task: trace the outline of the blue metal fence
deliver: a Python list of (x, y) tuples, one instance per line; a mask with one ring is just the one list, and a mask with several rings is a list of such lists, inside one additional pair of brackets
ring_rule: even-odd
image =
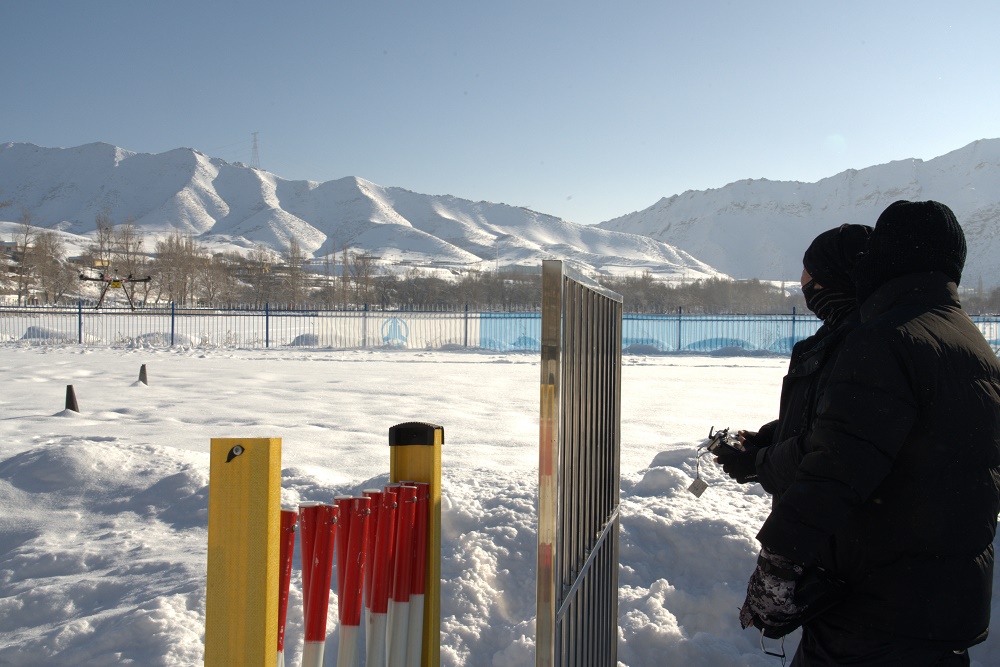
[[(210, 347), (247, 349), (281, 347), (336, 349), (377, 348), (425, 349), (470, 348), (501, 352), (540, 351), (541, 315), (536, 312), (430, 312), (359, 310), (280, 310), (267, 307), (259, 310), (186, 308), (170, 305), (136, 310), (109, 308), (97, 310), (80, 305), (69, 307), (26, 307), (0, 306), (0, 342), (125, 347)], [(627, 353), (707, 353), (730, 349), (788, 354), (795, 342), (815, 333), (821, 323), (812, 314), (746, 315), (627, 314), (623, 315), (623, 351)], [(972, 317), (994, 349), (1000, 349), (1000, 316)]]

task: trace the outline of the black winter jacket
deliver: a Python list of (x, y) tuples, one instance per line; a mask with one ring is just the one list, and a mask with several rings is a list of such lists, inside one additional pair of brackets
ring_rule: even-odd
[(1000, 502), (1000, 362), (982, 335), (960, 307), (955, 285), (941, 272), (900, 276), (881, 285), (861, 307), (862, 322), (845, 340), (826, 387), (795, 478), (757, 535), (762, 546), (805, 565), (820, 565), (847, 582), (847, 599), (826, 613), (838, 625), (862, 636), (895, 637), (959, 650), (985, 639), (989, 624), (994, 553), (992, 548)]
[[(758, 479), (765, 490), (778, 498), (794, 480), (798, 465), (802, 458), (804, 441), (815, 414), (817, 403), (832, 369), (840, 344), (846, 335), (857, 326), (861, 316), (855, 309), (835, 326), (824, 324), (814, 335), (796, 343), (792, 350), (788, 372), (783, 380), (780, 400), (779, 419), (773, 423), (772, 443), (761, 449), (756, 460)], [(770, 424), (760, 428), (762, 433)]]

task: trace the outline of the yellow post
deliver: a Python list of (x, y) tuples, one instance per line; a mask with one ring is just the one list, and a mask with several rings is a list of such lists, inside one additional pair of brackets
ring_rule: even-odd
[(208, 573), (206, 602), (205, 667), (275, 667), (277, 659), (277, 624), (280, 527), (281, 438), (240, 439), (234, 438), (213, 438), (211, 442), (208, 529)]
[(426, 589), (424, 601), (424, 634), (421, 667), (440, 667), (440, 618), (441, 490), (441, 451), (444, 440), (444, 430), (442, 426), (427, 423), (411, 422), (395, 425), (389, 429), (390, 461), (390, 481), (394, 483), (402, 481), (425, 482), (429, 484), (427, 562), (426, 567)]

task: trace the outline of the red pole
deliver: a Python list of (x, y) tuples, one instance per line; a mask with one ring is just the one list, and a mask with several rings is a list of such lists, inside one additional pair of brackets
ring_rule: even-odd
[(303, 654), (302, 667), (322, 667), (325, 645), (332, 565), (336, 535), (335, 527), (338, 522), (338, 508), (327, 505), (302, 506), (303, 520), (303, 537), (309, 528), (313, 536), (311, 540), (312, 553), (306, 562), (306, 547), (304, 538), (303, 555), (304, 610), (305, 614), (305, 648)]
[[(338, 590), (339, 599), (340, 633), (338, 660), (338, 667), (356, 667), (358, 663), (358, 639), (360, 635), (362, 600), (366, 554), (370, 499), (366, 497), (343, 499), (340, 506), (342, 517), (346, 511), (351, 515), (347, 541), (340, 541), (340, 551), (345, 553), (344, 562), (346, 566), (343, 573), (338, 572), (338, 580), (343, 582), (343, 587)], [(338, 565), (342, 562), (338, 554)]]
[(396, 536), (399, 517), (400, 489), (401, 484), (397, 483), (384, 485), (384, 492), (392, 493), (393, 506), (391, 526), (388, 527), (389, 534), (388, 541), (388, 551), (386, 565), (388, 569), (386, 576), (387, 594), (387, 599), (391, 597), (392, 586), (395, 570), (396, 548)]
[(406, 663), (407, 649), (409, 603), (412, 574), (413, 530), (417, 487), (408, 485), (400, 485), (399, 490), (395, 547), (395, 557), (391, 599), (388, 612), (387, 643), (387, 667), (404, 667)]
[(413, 527), (415, 515), (417, 487), (408, 485), (399, 486), (398, 499), (393, 582), (391, 599), (398, 602), (408, 602), (412, 577), (412, 565), (410, 558), (413, 547)]
[(352, 506), (354, 499), (350, 496), (340, 496), (335, 499), (335, 503), (339, 510), (339, 521), (337, 527), (337, 542), (340, 547), (336, 551), (336, 574), (338, 602), (338, 609), (344, 605), (343, 597), (345, 589), (344, 575), (347, 569), (347, 564), (350, 529), (353, 518)]
[(302, 591), (303, 596), (304, 618), (309, 618), (309, 589), (310, 579), (313, 569), (314, 543), (317, 524), (319, 520), (318, 503), (306, 502), (299, 505), (299, 533), (301, 545), (302, 580), (303, 580)]
[(378, 520), (381, 507), (382, 490), (374, 489), (365, 489), (362, 494), (370, 500), (370, 513), (368, 521), (367, 538), (367, 545), (364, 572), (364, 604), (366, 616), (370, 613), (373, 582), (375, 552), (377, 543)]
[(413, 576), (411, 584), (411, 594), (415, 593), (421, 595), (425, 594), (429, 511), (429, 484), (421, 482), (416, 483), (417, 490), (413, 534), (414, 553), (413, 568)]
[(420, 667), (423, 647), (424, 599), (426, 584), (427, 550), (429, 514), (429, 483), (417, 482), (416, 500), (414, 518), (413, 539), (412, 574), (410, 593), (410, 600), (407, 648), (407, 667)]
[(297, 517), (297, 510), (282, 510), (280, 522), (279, 569), (278, 631), (277, 640), (277, 667), (284, 667), (284, 648), (288, 601), (294, 548)]
[(374, 541), (369, 543), (369, 550), (374, 556), (370, 573), (366, 571), (366, 578), (371, 574), (370, 602), (366, 636), (366, 664), (370, 667), (384, 667), (386, 652), (386, 634), (388, 599), (391, 586), (392, 552), (396, 511), (397, 487), (386, 486), (380, 496), (381, 505), (377, 515), (377, 528)]

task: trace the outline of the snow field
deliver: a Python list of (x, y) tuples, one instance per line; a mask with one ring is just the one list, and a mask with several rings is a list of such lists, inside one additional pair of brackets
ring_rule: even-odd
[[(509, 667), (534, 664), (538, 371), (537, 355), (431, 351), (125, 350), (0, 346), (0, 595), (0, 664), (7, 666), (201, 665), (204, 626), (209, 442), (214, 437), (280, 437), (283, 441), (283, 505), (329, 501), (388, 481), (388, 428), (405, 421), (429, 421), (444, 426), (442, 510), (442, 665)], [(695, 449), (711, 427), (755, 428), (774, 416), (787, 357), (626, 356), (623, 361), (619, 654), (620, 665), (763, 666), (777, 663), (762, 653), (755, 632), (740, 630), (736, 614), (758, 551), (754, 535), (768, 512), (769, 499), (759, 486), (735, 485), (706, 456), (698, 469), (711, 486), (699, 500), (686, 490), (695, 476)], [(289, 608), (285, 664), (298, 665), (302, 646), (301, 575), (297, 544)], [(1000, 664), (1000, 632), (971, 652), (974, 666)], [(336, 596), (332, 596), (326, 654), (337, 652)], [(73, 384), (82, 412), (63, 411), (66, 384)], [(136, 382), (140, 365), (147, 364), (149, 386)], [(786, 652), (794, 651), (797, 633), (786, 640)]]

